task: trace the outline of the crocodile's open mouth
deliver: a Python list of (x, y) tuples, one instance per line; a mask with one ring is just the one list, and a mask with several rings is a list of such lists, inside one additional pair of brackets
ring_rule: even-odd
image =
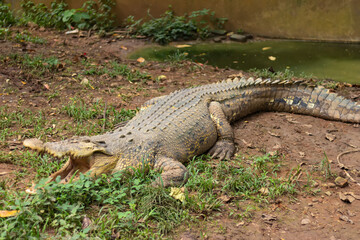
[(49, 181), (53, 181), (60, 176), (60, 183), (67, 183), (78, 178), (80, 173), (86, 174), (88, 171), (90, 176), (95, 176), (110, 172), (116, 166), (116, 158), (107, 152), (103, 144), (86, 140), (77, 141), (71, 140), (49, 143), (44, 143), (38, 139), (28, 139), (23, 142), (25, 147), (28, 147), (39, 152), (46, 152), (58, 158), (69, 156), (68, 160), (60, 170), (50, 175)]

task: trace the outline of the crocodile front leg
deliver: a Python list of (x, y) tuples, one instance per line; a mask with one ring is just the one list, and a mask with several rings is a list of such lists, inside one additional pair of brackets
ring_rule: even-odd
[(188, 177), (188, 172), (185, 166), (181, 163), (171, 158), (165, 157), (161, 157), (155, 162), (154, 169), (160, 171), (161, 171), (161, 177), (155, 180), (153, 183), (154, 186), (161, 186), (165, 187), (174, 186), (179, 186), (182, 184), (187, 182), (189, 175)]
[(223, 111), (219, 102), (211, 102), (209, 106), (209, 110), (211, 118), (216, 126), (218, 135), (218, 139), (214, 146), (209, 150), (209, 154), (214, 158), (218, 157), (221, 160), (225, 159), (230, 159), (234, 154), (235, 150), (234, 141), (234, 137), (232, 128)]

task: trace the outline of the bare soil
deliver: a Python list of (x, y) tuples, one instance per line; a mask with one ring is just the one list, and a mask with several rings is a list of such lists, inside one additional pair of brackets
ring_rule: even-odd
[[(360, 148), (360, 125), (325, 120), (309, 116), (304, 116), (286, 113), (257, 113), (234, 124), (235, 137), (238, 151), (246, 155), (261, 155), (267, 152), (278, 152), (283, 155), (283, 172), (300, 166), (301, 172), (297, 180), (300, 185), (305, 185), (309, 174), (316, 183), (313, 189), (296, 195), (296, 200), (285, 197), (269, 204), (262, 205), (252, 212), (251, 218), (237, 219), (229, 216), (230, 210), (234, 208), (234, 203), (230, 201), (226, 202), (220, 211), (206, 217), (193, 226), (183, 225), (169, 236), (178, 239), (360, 239), (360, 200), (359, 169), (360, 152), (353, 152), (342, 156), (340, 160), (348, 169), (348, 173), (355, 182), (351, 181), (344, 170), (340, 169), (336, 157), (343, 152)], [(126, 108), (134, 109), (153, 97), (167, 94), (175, 90), (198, 85), (216, 82), (239, 72), (231, 69), (219, 69), (209, 66), (198, 64), (196, 69), (190, 68), (194, 63), (185, 63), (181, 66), (174, 66), (168, 63), (148, 62), (142, 63), (126, 59), (126, 55), (133, 50), (149, 44), (146, 40), (132, 39), (117, 35), (106, 38), (100, 38), (95, 35), (88, 36), (66, 35), (55, 31), (32, 29), (32, 33), (47, 40), (47, 44), (42, 45), (29, 43), (20, 44), (10, 41), (0, 41), (0, 52), (2, 56), (16, 53), (33, 55), (54, 56), (62, 60), (56, 72), (49, 72), (40, 78), (29, 75), (27, 71), (11, 64), (5, 60), (0, 62), (0, 106), (5, 105), (16, 110), (27, 109), (44, 112), (51, 118), (60, 119), (65, 116), (52, 114), (64, 104), (68, 103), (70, 98), (77, 96), (89, 103), (100, 98), (109, 105), (116, 106), (116, 109)], [(106, 75), (98, 76), (87, 76), (93, 88), (85, 88), (75, 76), (81, 72), (81, 58), (98, 65), (111, 60), (115, 60), (151, 75), (152, 79), (131, 83), (122, 77), (112, 78)], [(343, 188), (334, 185), (334, 176), (326, 180), (318, 167), (324, 158), (324, 152), (330, 162), (332, 172), (348, 179), (349, 185)], [(336, 90), (348, 97), (359, 100), (360, 87), (339, 84)], [(21, 142), (25, 138), (21, 136), (15, 139), (5, 139), (10, 143), (0, 149), (2, 152), (22, 151)], [(23, 171), (23, 168), (9, 163), (0, 163), (0, 172), (10, 172), (0, 178), (13, 178), (13, 171)], [(355, 200), (349, 204), (340, 199), (339, 193), (355, 195)], [(16, 186), (24, 189), (32, 179), (24, 179), (24, 184)], [(55, 98), (47, 97), (57, 91), (61, 94)], [(165, 75), (166, 79), (155, 81), (158, 75)], [(48, 140), (58, 140), (58, 137), (49, 136)], [(245, 211), (247, 204), (253, 204), (248, 201), (242, 205)], [(328, 140), (330, 135), (335, 136), (333, 141)], [(245, 76), (249, 73), (239, 73)]]

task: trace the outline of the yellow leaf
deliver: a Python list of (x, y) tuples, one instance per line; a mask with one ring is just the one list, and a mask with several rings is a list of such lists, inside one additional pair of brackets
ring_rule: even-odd
[(263, 47), (262, 50), (265, 51), (271, 49), (271, 47)]
[(123, 46), (119, 47), (124, 50), (127, 50), (127, 47)]
[(164, 75), (160, 75), (156, 78), (159, 80), (165, 80), (168, 78)]
[(5, 210), (0, 210), (0, 217), (3, 218), (15, 216), (19, 213), (19, 210), (13, 210), (9, 211)]
[(191, 47), (191, 45), (184, 44), (182, 45), (177, 45), (174, 47), (179, 48), (184, 48)]
[(171, 191), (169, 195), (174, 198), (181, 201), (182, 202), (186, 201), (185, 200), (184, 188), (181, 188), (171, 187)]
[(272, 61), (275, 61), (276, 59), (277, 58), (273, 56), (269, 56), (268, 59)]
[(186, 52), (183, 53), (184, 56), (188, 56), (188, 53)]
[(24, 85), (28, 84), (26, 82), (22, 81), (20, 82)]
[(137, 62), (141, 63), (145, 62), (145, 59), (143, 57), (139, 57), (137, 60)]

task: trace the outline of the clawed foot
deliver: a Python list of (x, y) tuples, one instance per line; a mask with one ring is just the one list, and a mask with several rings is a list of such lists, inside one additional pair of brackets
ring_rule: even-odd
[(229, 159), (233, 156), (235, 151), (235, 147), (233, 142), (229, 140), (220, 140), (215, 143), (215, 145), (209, 150), (209, 154), (210, 154), (212, 158), (218, 158), (221, 160), (225, 159)]

